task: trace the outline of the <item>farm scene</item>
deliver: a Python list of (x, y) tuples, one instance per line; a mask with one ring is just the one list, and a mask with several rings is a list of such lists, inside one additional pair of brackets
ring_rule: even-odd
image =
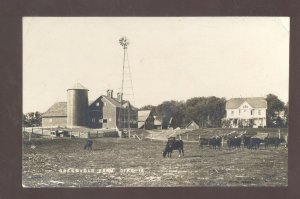
[[(33, 133), (26, 129), (23, 139), (23, 187), (115, 187), (177, 186), (287, 186), (288, 152), (285, 138), (287, 134), (287, 129), (280, 129), (280, 144), (270, 143), (268, 147), (265, 142), (267, 137), (278, 138), (278, 129), (262, 129), (264, 132), (258, 133), (253, 129), (201, 129), (189, 131), (183, 130), (132, 130), (132, 138), (119, 138), (116, 132), (90, 133), (93, 144), (91, 149), (83, 149), (88, 140), (86, 133), (82, 133), (81, 138), (77, 132), (71, 136), (67, 134), (63, 137), (52, 135), (50, 131), (45, 129), (42, 136), (40, 129), (34, 129)], [(178, 150), (174, 149), (171, 157), (163, 157), (162, 153), (165, 149), (169, 137), (173, 137), (177, 140), (182, 140), (184, 153), (180, 157)], [(219, 148), (214, 149), (212, 145), (208, 143), (201, 145), (199, 140), (208, 140), (215, 136), (224, 138)], [(245, 140), (247, 136), (260, 139), (261, 143), (257, 146), (245, 146)], [(229, 145), (228, 141), (239, 137), (243, 139), (240, 145)]]
[[(132, 17), (71, 18), (55, 18), (23, 17), (23, 47), (23, 105), (22, 132), (23, 145), (22, 158), (22, 185), (26, 188), (53, 187), (239, 187), (286, 187), (288, 183), (289, 99), (288, 93), (289, 73), (289, 17), (259, 18), (178, 17), (146, 18)], [(133, 39), (131, 44), (127, 36), (120, 36), (121, 32)]]

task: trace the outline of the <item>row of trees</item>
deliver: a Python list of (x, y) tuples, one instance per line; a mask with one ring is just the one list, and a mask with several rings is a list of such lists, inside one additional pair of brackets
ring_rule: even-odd
[(23, 126), (28, 127), (41, 126), (42, 122), (42, 120), (41, 113), (37, 111), (35, 112), (31, 112), (24, 114), (23, 115)]
[[(211, 97), (197, 97), (191, 98), (185, 101), (177, 101), (173, 100), (169, 101), (165, 101), (157, 106), (148, 105), (140, 108), (142, 110), (151, 110), (157, 115), (162, 116), (162, 128), (174, 127), (172, 128), (182, 127), (186, 126), (190, 121), (194, 120), (199, 123), (200, 127), (222, 127), (222, 119), (226, 117), (226, 109), (225, 111), (226, 99), (224, 98), (220, 98), (213, 96)], [(267, 115), (267, 126), (271, 128), (278, 127), (287, 127), (288, 119), (288, 104), (284, 104), (277, 96), (273, 94), (266, 95), (266, 100), (268, 104)]]

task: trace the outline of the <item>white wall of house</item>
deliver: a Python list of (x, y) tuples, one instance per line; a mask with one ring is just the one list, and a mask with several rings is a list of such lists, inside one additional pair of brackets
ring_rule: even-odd
[[(244, 102), (241, 106), (235, 109), (226, 109), (226, 119), (231, 120), (237, 119), (238, 120), (253, 120), (253, 127), (256, 128), (260, 126), (266, 126), (266, 108), (254, 108), (250, 106), (247, 102)], [(236, 125), (232, 122), (233, 127), (237, 127), (237, 125)]]

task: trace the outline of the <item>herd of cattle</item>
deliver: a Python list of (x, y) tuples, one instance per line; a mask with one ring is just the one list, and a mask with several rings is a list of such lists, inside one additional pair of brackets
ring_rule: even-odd
[[(255, 136), (251, 136), (247, 135), (245, 135), (245, 133), (237, 136), (229, 136), (231, 135), (223, 136), (216, 136), (209, 138), (201, 138), (199, 135), (199, 148), (202, 149), (205, 147), (207, 147), (211, 148), (215, 150), (220, 150), (222, 146), (226, 143), (227, 143), (227, 147), (230, 149), (236, 149), (245, 148), (253, 150), (258, 149), (263, 144), (265, 149), (273, 145), (276, 149), (280, 144), (281, 143), (285, 143), (285, 147), (287, 147), (287, 140), (279, 136), (277, 137), (273, 137), (267, 136), (263, 138)], [(178, 150), (179, 152), (179, 156), (184, 155), (183, 142), (182, 140), (178, 140), (177, 141), (175, 137), (170, 137), (167, 142), (165, 148), (163, 152), (163, 157), (171, 157), (173, 150)], [(225, 141), (226, 138), (226, 142)]]

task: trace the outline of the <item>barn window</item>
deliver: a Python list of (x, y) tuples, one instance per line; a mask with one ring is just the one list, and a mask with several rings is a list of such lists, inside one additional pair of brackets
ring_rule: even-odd
[(107, 123), (107, 119), (103, 119), (103, 123)]

